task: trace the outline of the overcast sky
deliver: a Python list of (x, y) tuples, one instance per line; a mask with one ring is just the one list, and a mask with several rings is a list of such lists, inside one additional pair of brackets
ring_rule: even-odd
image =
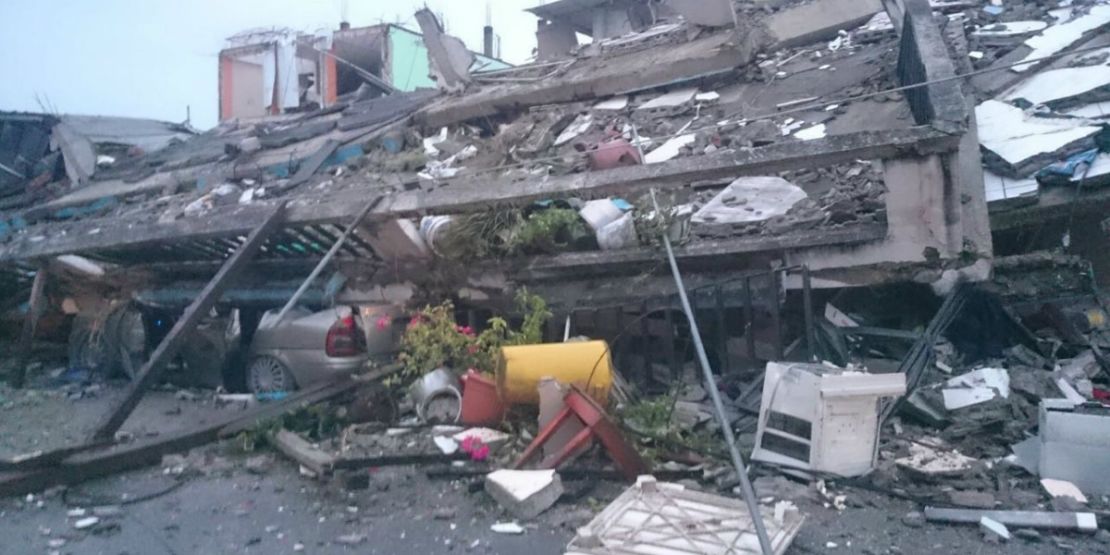
[[(354, 27), (390, 22), (418, 29), (412, 14), (425, 4), (444, 17), (448, 32), (462, 38), (472, 50), (481, 51), (487, 1), (479, 0), (19, 0), (0, 0), (0, 76), (0, 110), (41, 111), (40, 100), (61, 113), (145, 117), (180, 122), (186, 119), (186, 107), (190, 105), (193, 125), (203, 129), (216, 124), (218, 96), (218, 53), (228, 36), (255, 27), (286, 27), (306, 32), (337, 28), (344, 14)], [(526, 61), (535, 46), (536, 18), (522, 10), (540, 4), (541, 0), (490, 0), (493, 25), (502, 42), (501, 57), (516, 64)]]

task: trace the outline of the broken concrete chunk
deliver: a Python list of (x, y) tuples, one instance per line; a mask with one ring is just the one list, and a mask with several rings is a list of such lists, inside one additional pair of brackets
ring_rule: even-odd
[(1072, 67), (1040, 72), (1022, 83), (1005, 96), (1005, 100), (1012, 101), (1020, 99), (1035, 105), (1043, 104), (1052, 107), (1059, 107), (1072, 99), (1110, 85), (1110, 69), (1105, 64), (1088, 67)]
[(698, 91), (697, 87), (691, 87), (687, 88), (681, 88), (667, 93), (653, 99), (640, 106), (638, 110), (650, 110), (674, 108), (688, 104), (693, 100)]
[(934, 447), (923, 445), (919, 443), (913, 443), (909, 445), (910, 455), (896, 460), (895, 463), (900, 467), (917, 472), (923, 475), (936, 477), (945, 476), (956, 476), (971, 470), (977, 460), (973, 458), (962, 455), (958, 451), (938, 446)]
[(617, 96), (597, 103), (593, 107), (594, 110), (603, 111), (617, 111), (624, 110), (628, 105), (630, 99), (626, 96)]
[(561, 146), (568, 143), (589, 130), (592, 127), (593, 119), (591, 115), (588, 114), (579, 116), (579, 117), (558, 135), (554, 142), (554, 146)]
[(695, 25), (710, 27), (722, 27), (734, 25), (733, 8), (730, 0), (668, 0), (667, 4), (676, 11), (687, 21)]
[(1040, 481), (1042, 485), (1050, 496), (1054, 498), (1060, 497), (1064, 497), (1072, 499), (1081, 504), (1086, 504), (1089, 500), (1076, 485), (1070, 482), (1063, 480), (1045, 478)]
[(651, 164), (668, 161), (678, 156), (682, 149), (687, 146), (692, 145), (696, 140), (696, 134), (685, 134), (670, 139), (662, 145), (649, 153), (645, 157), (645, 163)]
[[(733, 182), (693, 216), (692, 222), (696, 224), (714, 223), (723, 224), (753, 223), (767, 220), (773, 217), (784, 215), (796, 204), (809, 196), (801, 188), (779, 177), (744, 177)], [(723, 200), (730, 197), (745, 201), (742, 205), (727, 206)]]
[(1003, 160), (1012, 172), (1023, 173), (1038, 169), (1048, 162), (1056, 160), (1071, 152), (1085, 139), (1097, 133), (1099, 128), (1067, 120), (1044, 118), (1028, 115), (1021, 109), (996, 100), (989, 100), (975, 107), (980, 142), (983, 147)]
[[(1053, 55), (1066, 49), (1073, 44), (1081, 40), (1085, 34), (1110, 22), (1110, 5), (1098, 5), (1092, 7), (1089, 13), (1071, 20), (1051, 26), (1039, 34), (1025, 41), (1024, 45), (1032, 49), (1022, 61), (1039, 59)], [(1015, 66), (1011, 70), (1017, 72), (1023, 72), (1031, 68), (1033, 64), (1029, 63)]]
[(433, 439), (438, 449), (445, 455), (452, 455), (458, 451), (460, 445), (453, 439), (436, 435)]
[(526, 520), (534, 518), (555, 504), (564, 491), (560, 478), (554, 470), (498, 470), (487, 475), (485, 479), (485, 489), (500, 505), (517, 518)]
[(822, 123), (814, 126), (803, 129), (794, 133), (794, 137), (805, 141), (825, 138), (827, 133), (826, 130), (826, 125)]

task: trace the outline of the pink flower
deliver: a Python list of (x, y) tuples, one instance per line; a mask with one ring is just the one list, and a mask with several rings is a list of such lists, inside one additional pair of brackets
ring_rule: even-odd
[(463, 334), (467, 336), (474, 336), (474, 331), (471, 327), (467, 326), (456, 325), (456, 331)]
[(480, 462), (484, 461), (488, 458), (490, 451), (489, 445), (482, 445), (470, 453), (472, 460)]
[(467, 436), (460, 442), (460, 448), (463, 452), (468, 454), (473, 461), (484, 461), (489, 457), (490, 451), (489, 446), (485, 444), (478, 438), (474, 436)]
[(376, 326), (379, 331), (384, 330), (390, 326), (390, 320), (388, 316), (383, 316), (376, 321)]
[(478, 345), (472, 344), (473, 345), (468, 345), (467, 348), (468, 354), (475, 354), (478, 350), (479, 349)]

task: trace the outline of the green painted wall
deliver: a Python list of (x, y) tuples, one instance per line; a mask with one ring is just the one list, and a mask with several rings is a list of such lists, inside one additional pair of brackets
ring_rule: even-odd
[[(422, 35), (400, 27), (392, 26), (388, 36), (390, 48), (392, 85), (402, 91), (411, 91), (421, 88), (435, 88), (435, 83), (429, 76), (430, 72), (427, 49), (424, 44)], [(509, 64), (477, 54), (475, 67), (481, 67), (486, 71), (511, 67)]]

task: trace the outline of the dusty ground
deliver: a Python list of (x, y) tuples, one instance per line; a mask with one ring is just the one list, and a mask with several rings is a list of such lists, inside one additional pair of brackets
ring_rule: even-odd
[[(522, 536), (499, 535), (488, 529), (495, 522), (508, 519), (474, 481), (429, 480), (419, 469), (408, 467), (370, 471), (370, 489), (349, 493), (300, 475), (296, 466), (275, 453), (243, 454), (232, 442), (193, 451), (178, 477), (156, 467), (86, 484), (58, 494), (0, 501), (0, 555), (51, 553), (82, 555), (229, 553), (431, 553), (560, 554), (575, 529), (621, 492), (624, 484), (567, 482), (574, 501), (564, 501), (528, 524)], [(847, 496), (848, 509), (827, 508), (801, 486), (793, 497), (809, 518), (789, 553), (904, 554), (968, 553), (979, 554), (1110, 553), (1110, 546), (1089, 535), (1043, 533), (1038, 540), (1016, 539), (1007, 544), (987, 543), (976, 527), (904, 524), (903, 516), (920, 508), (911, 503), (856, 489), (838, 490)], [(120, 391), (119, 385), (102, 387), (95, 395), (72, 399), (57, 390), (16, 392), (0, 387), (0, 456), (61, 445), (80, 439)], [(137, 434), (161, 434), (213, 416), (215, 412), (243, 410), (235, 406), (216, 407), (204, 397), (182, 400), (175, 391), (160, 391), (147, 397), (125, 428)], [(113, 506), (92, 531), (75, 531), (76, 517), (67, 514), (78, 507), (91, 515), (101, 505)]]

